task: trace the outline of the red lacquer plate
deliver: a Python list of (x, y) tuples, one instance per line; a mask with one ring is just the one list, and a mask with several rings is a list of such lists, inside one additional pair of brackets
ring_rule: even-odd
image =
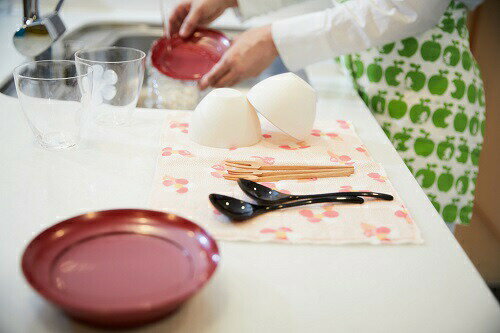
[(60, 307), (72, 317), (95, 325), (111, 327), (127, 327), (141, 325), (161, 318), (175, 309), (196, 292), (208, 281), (216, 269), (219, 259), (218, 247), (214, 239), (199, 226), (177, 215), (149, 210), (122, 209), (88, 213), (61, 222), (40, 233), (27, 247), (22, 258), (22, 268), (27, 281), (46, 299)]
[(170, 38), (163, 37), (154, 42), (151, 51), (151, 57), (152, 65), (162, 73), (175, 79), (188, 80), (198, 80), (212, 68), (220, 59), (224, 53), (230, 46), (230, 40), (223, 34), (217, 30), (209, 29), (198, 29), (188, 39), (183, 39), (178, 36)]

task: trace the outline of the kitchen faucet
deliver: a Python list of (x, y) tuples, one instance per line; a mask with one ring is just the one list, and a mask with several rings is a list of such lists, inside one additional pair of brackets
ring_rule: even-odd
[(51, 46), (66, 30), (65, 26), (59, 15), (59, 11), (64, 1), (65, 0), (59, 0), (54, 11), (42, 17), (39, 12), (39, 0), (23, 0), (23, 22), (21, 27), (14, 33), (13, 40), (14, 45), (19, 52), (24, 55), (30, 57), (36, 57), (48, 50)]

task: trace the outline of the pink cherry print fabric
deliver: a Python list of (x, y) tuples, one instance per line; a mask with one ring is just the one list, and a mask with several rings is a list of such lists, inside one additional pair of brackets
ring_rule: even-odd
[[(163, 131), (150, 203), (152, 208), (177, 214), (193, 221), (203, 227), (219, 240), (265, 242), (328, 244), (366, 243), (371, 244), (422, 244), (420, 231), (387, 177), (382, 167), (374, 161), (366, 147), (357, 135), (351, 123), (345, 120), (339, 120), (315, 126), (309, 137), (302, 141), (297, 141), (275, 129), (264, 127), (262, 140), (253, 147), (222, 149), (200, 146), (188, 138), (190, 115), (188, 111), (169, 112)], [(355, 173), (349, 177), (318, 179), (292, 180), (264, 183), (267, 187), (286, 193), (307, 194), (346, 191), (373, 191), (393, 194), (395, 200), (390, 202), (367, 199), (364, 205), (322, 204), (292, 208), (263, 215), (242, 223), (232, 223), (212, 206), (207, 198), (210, 193), (219, 193), (250, 201), (243, 193), (235, 182), (223, 179), (226, 168), (222, 162), (227, 159), (259, 161), (267, 165), (292, 164), (325, 165), (354, 165)]]

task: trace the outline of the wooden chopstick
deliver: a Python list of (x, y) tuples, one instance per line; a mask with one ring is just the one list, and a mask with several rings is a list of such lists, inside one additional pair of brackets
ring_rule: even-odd
[[(349, 168), (351, 166), (320, 166), (292, 165), (263, 165), (258, 168), (242, 167), (240, 168), (244, 169), (265, 170), (322, 170), (326, 169), (330, 170), (341, 169)], [(238, 168), (237, 166), (225, 164), (232, 167)]]
[(354, 172), (350, 170), (332, 170), (334, 171), (322, 172), (303, 173), (291, 174), (287, 174), (270, 176), (246, 175), (242, 175), (226, 174), (222, 176), (226, 179), (233, 180), (244, 179), (253, 180), (259, 182), (271, 181), (288, 180), (296, 180), (303, 179), (320, 178), (343, 177), (350, 176)]
[(249, 170), (247, 169), (260, 170), (318, 170), (326, 170), (347, 169), (354, 169), (354, 166), (338, 165), (321, 166), (317, 165), (267, 165), (249, 166), (236, 164), (226, 161), (224, 165), (238, 169), (244, 169)]
[(238, 161), (226, 160), (224, 163), (226, 166), (232, 168), (227, 170), (227, 174), (223, 175), (224, 178), (230, 180), (247, 179), (260, 182), (269, 181), (290, 180), (335, 177), (347, 177), (354, 173), (354, 166), (350, 165), (328, 165), (324, 166), (314, 165), (266, 165), (260, 161)]
[(240, 175), (242, 176), (247, 175), (270, 176), (286, 175), (293, 174), (303, 174), (323, 172), (329, 172), (343, 170), (349, 171), (354, 169), (352, 168), (340, 168), (338, 169), (328, 169), (306, 170), (271, 170), (267, 171), (248, 169), (227, 169), (227, 173), (231, 175)]

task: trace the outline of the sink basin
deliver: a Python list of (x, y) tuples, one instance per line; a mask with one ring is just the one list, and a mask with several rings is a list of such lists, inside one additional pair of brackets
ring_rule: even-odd
[[(151, 45), (155, 40), (163, 35), (162, 26), (148, 23), (129, 23), (101, 22), (85, 25), (67, 34), (56, 43), (54, 45), (50, 51), (41, 56), (41, 59), (72, 59), (75, 51), (83, 47), (88, 48), (108, 46), (116, 46), (136, 48), (148, 53)], [(257, 77), (239, 83), (235, 88), (245, 92), (256, 83), (270, 76), (286, 72), (288, 71), (279, 57), (262, 73)], [(11, 96), (16, 97), (16, 91), (14, 82), (12, 77), (8, 77), (4, 82), (0, 84), (0, 93)], [(244, 30), (213, 27), (221, 31), (232, 39)], [(138, 107), (146, 107), (145, 102), (145, 98), (140, 98), (138, 102)], [(307, 81), (306, 75), (304, 71), (300, 71), (295, 73)], [(148, 95), (146, 83), (141, 93), (142, 97)], [(71, 45), (78, 45), (77, 49), (71, 49)], [(144, 78), (147, 83), (147, 70)]]

